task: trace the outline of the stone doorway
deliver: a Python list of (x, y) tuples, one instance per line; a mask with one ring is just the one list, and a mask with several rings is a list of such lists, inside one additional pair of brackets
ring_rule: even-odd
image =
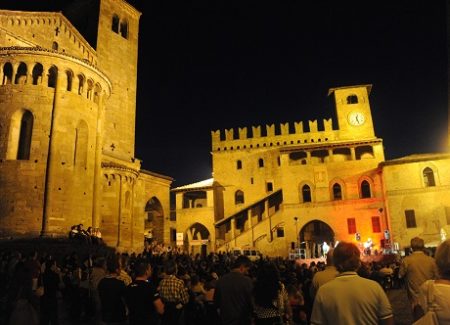
[(301, 229), (299, 234), (300, 244), (300, 248), (305, 250), (305, 258), (318, 258), (324, 256), (324, 252), (323, 248), (325, 243), (330, 247), (334, 247), (335, 240), (335, 236), (334, 232), (331, 227), (327, 224), (318, 220), (314, 220), (309, 222)]

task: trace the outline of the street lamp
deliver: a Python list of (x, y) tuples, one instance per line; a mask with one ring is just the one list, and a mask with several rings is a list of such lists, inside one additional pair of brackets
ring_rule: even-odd
[(296, 232), (295, 234), (296, 238), (295, 236), (296, 240), (295, 241), (296, 245), (296, 248), (299, 248), (298, 239), (299, 239), (298, 232), (298, 218), (296, 215), (294, 218)]

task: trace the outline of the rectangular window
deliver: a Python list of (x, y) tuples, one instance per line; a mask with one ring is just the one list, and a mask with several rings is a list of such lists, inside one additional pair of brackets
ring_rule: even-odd
[(273, 190), (273, 183), (271, 182), (267, 182), (266, 184), (267, 190), (266, 188), (267, 192), (272, 192)]
[(350, 234), (355, 234), (356, 232), (356, 222), (355, 218), (347, 218), (348, 232)]
[(380, 219), (378, 216), (373, 216), (372, 219), (372, 231), (375, 233), (379, 233), (381, 232)]
[(281, 228), (277, 228), (276, 232), (277, 234), (277, 238), (281, 238), (284, 237), (284, 228), (280, 227)]
[(171, 228), (170, 231), (170, 237), (171, 241), (176, 241), (176, 229)]
[(408, 228), (414, 228), (418, 227), (416, 225), (415, 210), (405, 210), (406, 226)]

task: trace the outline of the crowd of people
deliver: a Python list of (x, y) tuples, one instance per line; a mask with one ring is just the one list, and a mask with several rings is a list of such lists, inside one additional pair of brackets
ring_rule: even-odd
[(387, 262), (362, 262), (359, 248), (352, 243), (341, 242), (327, 252), (326, 262), (299, 263), (285, 258), (265, 258), (253, 263), (247, 257), (223, 253), (193, 256), (174, 250), (164, 250), (156, 244), (150, 245), (140, 254), (131, 254), (114, 252), (93, 254), (79, 250), (60, 256), (55, 253), (33, 251), (23, 256), (19, 251), (0, 251), (0, 287), (1, 297), (0, 324), (10, 325), (58, 324), (63, 312), (73, 324), (108, 324), (213, 325), (336, 324), (393, 324), (393, 313), (382, 282), (384, 277), (392, 277), (394, 286), (407, 289), (414, 318), (418, 319), (427, 311), (426, 296), (430, 281), (434, 286), (436, 312), (442, 324), (450, 324), (450, 240), (443, 242), (432, 257), (424, 253), (423, 240), (416, 238), (411, 241), (413, 252), (409, 257)]
[(103, 243), (102, 236), (100, 229), (101, 228), (88, 227), (85, 231), (83, 224), (78, 224), (72, 226), (69, 232), (69, 239), (77, 241), (84, 243), (96, 245), (101, 244)]

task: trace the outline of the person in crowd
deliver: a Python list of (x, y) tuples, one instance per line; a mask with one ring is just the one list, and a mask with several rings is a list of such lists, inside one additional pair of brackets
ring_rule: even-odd
[(129, 325), (149, 325), (158, 324), (160, 319), (160, 315), (163, 315), (164, 311), (164, 305), (162, 301), (155, 285), (149, 281), (152, 271), (150, 263), (147, 261), (142, 260), (137, 262), (134, 269), (136, 276), (135, 280), (126, 288), (126, 301), (129, 311)]
[(282, 323), (289, 322), (292, 318), (292, 313), (289, 302), (288, 295), (284, 285), (280, 280), (279, 272), (276, 266), (273, 262), (265, 262), (259, 265), (253, 292), (254, 306), (255, 325), (271, 325), (275, 323), (282, 322)]
[(58, 293), (60, 286), (61, 281), (60, 270), (57, 266), (56, 262), (53, 258), (49, 257), (45, 262), (45, 270), (42, 277), (44, 292), (40, 300), (40, 324), (43, 325), (52, 324), (50, 325), (55, 325), (59, 324), (58, 315)]
[(125, 325), (127, 320), (125, 298), (125, 291), (126, 287), (124, 281), (117, 279), (120, 273), (120, 266), (116, 255), (112, 255), (107, 261), (107, 275), (102, 279), (100, 281), (98, 285), (98, 290), (101, 306), (102, 321), (106, 324), (117, 325)]
[(71, 228), (69, 232), (69, 239), (78, 239), (78, 228), (77, 230), (78, 226), (77, 225), (73, 225), (72, 227), (71, 225)]
[[(6, 324), (11, 325), (39, 325), (39, 317), (34, 299), (35, 297), (32, 290), (32, 284), (31, 279), (29, 276), (28, 270), (20, 258), (17, 262), (11, 276), (6, 299), (7, 311), (6, 320)], [(17, 251), (13, 255), (12, 260), (23, 255)]]
[(399, 278), (405, 278), (405, 282), (409, 301), (412, 309), (413, 319), (416, 320), (421, 316), (421, 310), (418, 306), (419, 287), (427, 280), (438, 278), (438, 273), (436, 264), (434, 258), (431, 257), (424, 253), (424, 239), (417, 237), (413, 237), (410, 242), (413, 253), (402, 260), (399, 271)]
[(360, 265), (360, 251), (354, 243), (340, 242), (335, 248), (333, 254), (334, 264), (339, 272), (337, 277), (321, 286), (316, 294), (311, 317), (311, 325), (341, 324), (390, 325), (394, 324), (392, 309), (391, 305), (385, 293), (379, 284), (374, 281), (360, 277), (356, 272)]
[(118, 258), (120, 267), (120, 273), (117, 279), (122, 280), (125, 284), (125, 286), (128, 286), (130, 283), (131, 285), (132, 279), (130, 275), (129, 275), (127, 271), (129, 259), (129, 255), (124, 253), (121, 253)]
[(253, 298), (253, 282), (247, 275), (252, 264), (248, 257), (241, 255), (236, 258), (231, 267), (231, 271), (218, 279), (214, 294), (214, 300), (215, 304), (218, 309), (220, 319), (223, 325), (247, 325), (251, 324), (252, 318), (253, 306), (252, 302)]
[(160, 281), (159, 288), (160, 295), (164, 304), (164, 313), (162, 317), (162, 325), (175, 325), (184, 322), (184, 307), (189, 301), (189, 295), (187, 287), (182, 279), (177, 278), (177, 265), (174, 259), (170, 259), (165, 262), (164, 267), (165, 277)]
[(94, 258), (92, 271), (91, 271), (89, 280), (90, 290), (92, 301), (93, 320), (94, 324), (99, 324), (101, 317), (100, 300), (98, 290), (98, 285), (100, 281), (106, 276), (106, 260), (104, 256), (99, 256)]
[(310, 295), (312, 300), (313, 300), (320, 286), (334, 279), (339, 273), (334, 265), (333, 260), (333, 248), (329, 248), (326, 257), (326, 266), (324, 270), (316, 272), (313, 276), (312, 282), (310, 288)]
[(441, 243), (438, 247), (435, 254), (435, 259), (437, 266), (439, 276), (437, 280), (427, 280), (421, 285), (419, 293), (419, 304), (423, 312), (427, 312), (428, 306), (427, 300), (428, 294), (428, 289), (432, 290), (433, 300), (433, 308), (436, 314), (440, 324), (450, 324), (450, 239), (448, 239)]
[(209, 324), (219, 324), (219, 320), (216, 308), (214, 302), (214, 295), (216, 284), (218, 277), (215, 272), (211, 272), (208, 276), (205, 282), (204, 288), (205, 292), (203, 296), (206, 315), (206, 319)]
[(27, 268), (31, 277), (33, 292), (37, 289), (38, 285), (38, 281), (41, 273), (41, 264), (39, 261), (38, 256), (38, 252), (34, 250), (33, 250), (25, 261), (24, 263), (26, 268)]
[(291, 325), (308, 325), (307, 318), (307, 314), (304, 299), (298, 286), (299, 284), (293, 283), (286, 288), (288, 295), (289, 301), (291, 308), (292, 312), (292, 316)]

